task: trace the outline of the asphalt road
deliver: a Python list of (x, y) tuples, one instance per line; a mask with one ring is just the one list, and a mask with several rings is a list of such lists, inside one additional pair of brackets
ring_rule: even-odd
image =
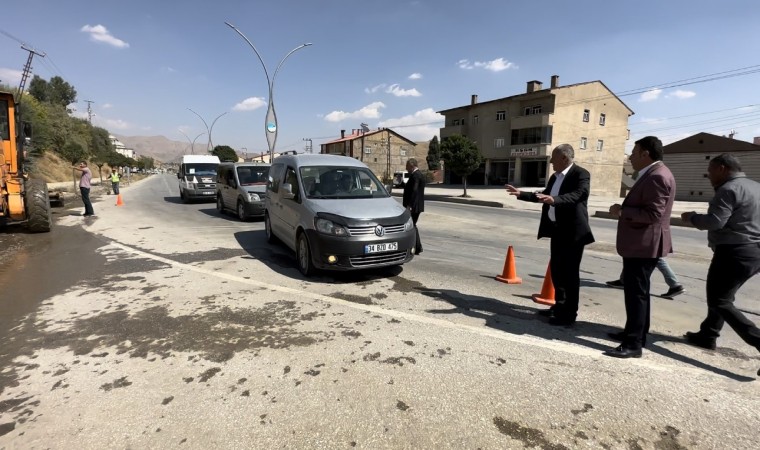
[[(600, 355), (613, 344), (605, 336), (624, 323), (622, 291), (606, 288), (602, 282), (617, 277), (621, 264), (614, 251), (614, 221), (591, 219), (597, 242), (584, 254), (581, 313), (576, 327), (555, 329), (536, 316), (530, 295), (539, 291), (548, 259), (548, 241), (536, 241), (537, 213), (430, 202), (419, 223), (426, 252), (402, 268), (351, 274), (325, 274), (306, 280), (297, 271), (292, 251), (266, 243), (262, 221), (244, 222), (216, 213), (214, 203), (179, 204), (175, 177), (154, 176), (123, 190), (124, 206), (116, 207), (112, 196), (95, 203), (96, 217), (84, 218), (57, 210), (55, 230), (48, 235), (1, 234), (0, 256), (14, 262), (0, 269), (2, 319), (0, 364), (0, 447), (109, 448), (162, 448), (167, 447), (274, 448), (757, 448), (760, 390), (755, 374), (760, 364), (757, 353), (728, 330), (715, 353), (686, 346), (678, 336), (697, 327), (704, 313), (704, 279), (710, 254), (701, 231), (675, 229), (677, 254), (670, 261), (688, 291), (674, 300), (653, 299), (652, 341), (641, 360), (614, 360)], [(496, 283), (508, 245), (514, 246), (521, 285)], [(739, 305), (752, 312), (760, 289), (757, 278), (743, 288)], [(666, 288), (659, 274), (653, 275), (655, 293)]]

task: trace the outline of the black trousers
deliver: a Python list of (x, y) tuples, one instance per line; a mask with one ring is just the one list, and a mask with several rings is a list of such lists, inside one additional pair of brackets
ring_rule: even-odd
[(112, 182), (112, 186), (114, 194), (117, 195), (120, 193), (119, 190), (119, 182)]
[(623, 347), (631, 349), (639, 349), (646, 344), (646, 339), (650, 326), (650, 277), (657, 264), (658, 258), (627, 258), (623, 257), (623, 277), (625, 306), (627, 319), (624, 330)]
[(555, 297), (554, 316), (561, 319), (575, 320), (579, 306), (580, 274), (580, 266), (585, 245), (570, 243), (564, 238), (551, 238), (550, 247), (551, 257), (550, 268), (555, 291)]
[(84, 214), (89, 215), (93, 215), (94, 213), (93, 207), (89, 197), (90, 192), (90, 188), (80, 187), (80, 191), (85, 208)]
[(411, 216), (414, 224), (416, 235), (416, 242), (415, 253), (419, 253), (422, 252), (422, 244), (421, 244), (419, 232), (416, 224), (421, 213), (417, 212), (419, 213), (411, 213)]
[(716, 247), (707, 275), (706, 288), (708, 311), (707, 317), (700, 326), (701, 333), (709, 337), (717, 338), (725, 322), (748, 344), (755, 347), (760, 351), (760, 329), (750, 321), (734, 306), (735, 294), (744, 283), (760, 271), (760, 243), (743, 245), (720, 245)]

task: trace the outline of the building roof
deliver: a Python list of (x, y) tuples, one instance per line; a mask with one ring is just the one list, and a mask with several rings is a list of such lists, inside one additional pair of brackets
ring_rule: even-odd
[(633, 115), (634, 111), (630, 108), (600, 80), (594, 80), (596, 81), (591, 81), (559, 86), (554, 88), (543, 89), (532, 92), (526, 92), (519, 94), (483, 102), (474, 103), (474, 105), (470, 104), (438, 111), (439, 114), (444, 114), (453, 111), (481, 105), (493, 102), (499, 102), (507, 100), (514, 100), (522, 97), (537, 96), (537, 94), (548, 94), (556, 90), (564, 89), (588, 84), (599, 83), (610, 93), (610, 97), (616, 99)]
[(679, 153), (727, 153), (751, 151), (760, 151), (760, 145), (755, 144), (723, 136), (719, 136), (708, 133), (702, 132), (669, 144), (663, 147), (663, 151), (665, 155)]
[(418, 145), (413, 141), (412, 141), (389, 128), (383, 128), (378, 130), (361, 133), (361, 130), (354, 130), (351, 135), (346, 135), (345, 137), (323, 143), (322, 145), (334, 144), (337, 143), (360, 139), (364, 136), (365, 138), (369, 136), (387, 131), (404, 140), (413, 145)]

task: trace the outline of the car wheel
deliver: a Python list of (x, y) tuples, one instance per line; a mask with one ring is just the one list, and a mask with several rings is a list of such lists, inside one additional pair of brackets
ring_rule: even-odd
[(308, 240), (305, 233), (299, 233), (297, 244), (297, 253), (298, 267), (301, 273), (306, 277), (312, 276), (315, 270), (311, 257)]
[(267, 241), (267, 242), (271, 244), (276, 244), (277, 240), (276, 236), (274, 235), (272, 231), (270, 218), (268, 212), (265, 212), (265, 230)]
[(216, 203), (217, 211), (221, 214), (225, 213), (224, 212), (224, 203), (223, 199), (221, 195), (217, 195), (217, 199)]
[(245, 206), (242, 200), (238, 200), (237, 205), (237, 213), (238, 219), (241, 221), (246, 221)]

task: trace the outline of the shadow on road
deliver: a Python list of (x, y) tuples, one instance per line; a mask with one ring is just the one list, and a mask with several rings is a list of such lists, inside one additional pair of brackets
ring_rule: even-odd
[[(548, 340), (560, 340), (602, 351), (607, 350), (618, 345), (616, 342), (606, 346), (583, 337), (608, 339), (607, 333), (620, 331), (619, 329), (608, 325), (579, 321), (573, 327), (556, 327), (546, 323), (542, 324), (536, 322), (545, 322), (536, 314), (540, 309), (527, 306), (520, 306), (481, 296), (465, 294), (455, 290), (416, 288), (420, 293), (435, 300), (446, 302), (455, 308), (428, 310), (432, 314), (460, 314), (484, 320), (486, 326), (508, 333), (518, 335), (529, 335)], [(684, 340), (656, 333), (649, 333), (649, 343), (644, 350), (738, 381), (748, 382), (754, 379), (694, 359), (674, 352), (666, 348), (652, 344), (657, 341), (670, 342), (684, 342)]]
[[(234, 236), (241, 248), (248, 253), (249, 257), (263, 262), (277, 273), (295, 279), (324, 284), (336, 284), (359, 283), (392, 277), (400, 274), (404, 269), (400, 266), (396, 266), (374, 269), (341, 272), (319, 271), (314, 276), (307, 278), (302, 275), (298, 269), (295, 252), (282, 243), (268, 244), (264, 230), (254, 230), (250, 231), (235, 232)], [(213, 210), (218, 217), (218, 212)]]

